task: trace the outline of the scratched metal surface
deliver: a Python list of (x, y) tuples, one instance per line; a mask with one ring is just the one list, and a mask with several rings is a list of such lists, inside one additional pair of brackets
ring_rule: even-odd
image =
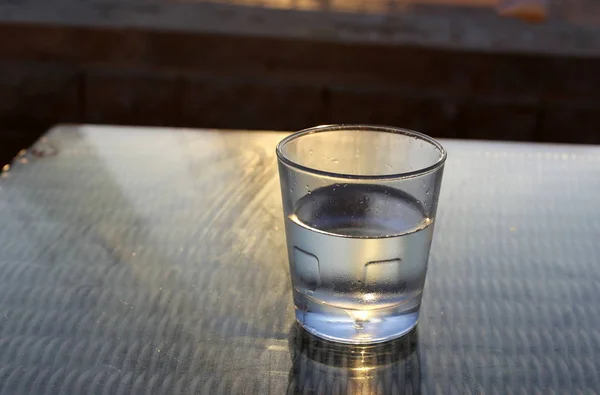
[(534, 145), (446, 141), (449, 152), (419, 330), (401, 341), (373, 348), (341, 347), (313, 339), (294, 327), (274, 150), (282, 134), (94, 127), (62, 127), (53, 130), (0, 177), (0, 395), (41, 394), (342, 394), (346, 393), (423, 394), (597, 394), (600, 390), (600, 245), (600, 147)]

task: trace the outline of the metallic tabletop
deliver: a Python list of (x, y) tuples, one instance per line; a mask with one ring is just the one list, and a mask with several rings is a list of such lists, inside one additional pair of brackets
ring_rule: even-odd
[(600, 147), (456, 141), (443, 141), (448, 155), (420, 320), (417, 330), (400, 340), (377, 346), (342, 346), (314, 339), (295, 325), (274, 148), (284, 133), (82, 126), (57, 126), (0, 174), (0, 395), (43, 394), (600, 394)]

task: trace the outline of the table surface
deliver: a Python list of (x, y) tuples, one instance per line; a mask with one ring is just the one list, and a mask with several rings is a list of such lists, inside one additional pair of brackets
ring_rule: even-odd
[(311, 338), (294, 324), (274, 146), (284, 134), (264, 132), (65, 126), (53, 129), (0, 176), (0, 394), (340, 394), (349, 393), (426, 394), (600, 394), (600, 271), (597, 266), (600, 256), (600, 147), (444, 141), (449, 150), (419, 327), (405, 339), (375, 347), (338, 346)]

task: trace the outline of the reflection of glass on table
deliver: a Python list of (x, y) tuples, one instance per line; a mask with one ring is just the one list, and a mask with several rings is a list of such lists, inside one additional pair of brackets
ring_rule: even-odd
[(289, 344), (293, 366), (289, 377), (288, 394), (336, 394), (420, 394), (421, 373), (418, 346), (418, 333), (416, 329), (400, 339), (380, 344), (370, 345), (353, 345), (330, 342), (313, 336), (296, 324), (291, 328)]

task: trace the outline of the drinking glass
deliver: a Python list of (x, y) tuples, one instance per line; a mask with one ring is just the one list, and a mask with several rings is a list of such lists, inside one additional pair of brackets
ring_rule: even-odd
[(296, 320), (310, 333), (329, 340), (347, 343), (376, 343), (399, 337), (416, 327), (425, 279), (446, 152), (437, 141), (421, 133), (393, 127), (358, 125), (329, 125), (302, 130), (283, 139), (277, 146), (277, 153)]

